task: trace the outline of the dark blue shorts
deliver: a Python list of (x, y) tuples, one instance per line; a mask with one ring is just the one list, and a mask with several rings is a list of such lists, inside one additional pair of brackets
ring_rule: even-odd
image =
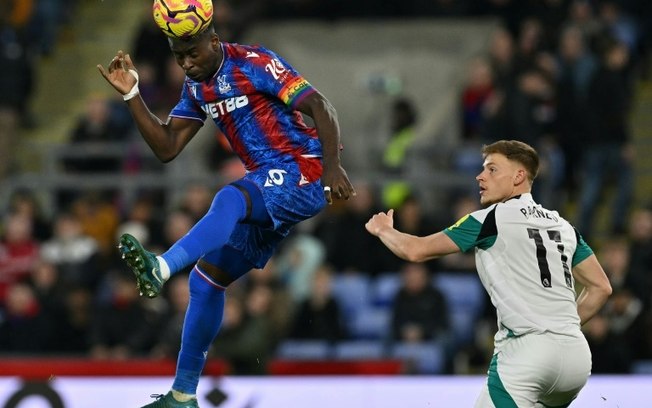
[[(206, 254), (203, 258), (206, 262), (219, 267), (236, 279), (252, 268), (262, 268), (272, 256), (279, 243), (285, 238), (296, 224), (317, 214), (327, 205), (320, 180), (309, 182), (302, 181), (300, 172), (289, 169), (260, 169), (249, 173), (242, 179), (235, 183), (252, 188), (257, 188), (262, 195), (265, 206), (273, 225), (263, 226), (246, 222), (238, 223), (227, 244), (230, 255), (223, 253), (214, 253)], [(246, 262), (239, 262), (237, 254), (241, 254)]]

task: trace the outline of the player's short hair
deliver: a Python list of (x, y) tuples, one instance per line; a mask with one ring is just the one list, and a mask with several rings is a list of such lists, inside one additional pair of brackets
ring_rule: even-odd
[(483, 146), (482, 151), (483, 158), (486, 158), (487, 155), (496, 153), (504, 155), (508, 160), (515, 161), (524, 166), (528, 174), (528, 177), (531, 183), (535, 179), (538, 174), (539, 168), (539, 156), (535, 149), (526, 143), (515, 140), (501, 140), (491, 144)]
[(216, 33), (215, 29), (212, 23), (206, 26), (203, 30), (192, 36), (188, 37), (180, 38), (168, 37), (168, 40), (171, 46), (173, 44), (176, 42), (180, 42), (188, 44), (195, 44), (200, 42), (205, 39), (209, 38)]

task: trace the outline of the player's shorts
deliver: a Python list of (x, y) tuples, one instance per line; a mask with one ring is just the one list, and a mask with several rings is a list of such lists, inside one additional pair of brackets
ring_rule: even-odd
[(575, 337), (552, 334), (537, 334), (533, 333), (507, 339), (505, 343), (493, 357), (489, 367), (487, 383), (476, 402), (475, 408), (520, 408), (567, 407), (577, 396), (587, 381), (591, 370), (591, 352), (584, 336)]
[[(243, 253), (246, 259), (257, 268), (262, 268), (267, 262), (282, 239), (286, 237), (296, 224), (318, 214), (327, 204), (320, 180), (309, 181), (297, 170), (290, 167), (284, 169), (278, 168), (261, 169), (246, 174), (243, 180), (254, 184), (262, 194), (265, 205), (273, 223), (271, 227), (262, 227), (258, 225), (243, 223), (237, 224), (234, 232), (229, 240), (227, 245)], [(317, 158), (314, 165), (319, 167), (319, 174), (321, 174), (321, 162)]]

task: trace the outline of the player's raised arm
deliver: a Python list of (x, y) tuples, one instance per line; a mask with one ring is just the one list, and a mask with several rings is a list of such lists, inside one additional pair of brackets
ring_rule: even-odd
[(401, 232), (397, 230), (393, 227), (393, 209), (390, 209), (387, 213), (381, 212), (372, 216), (365, 226), (369, 233), (380, 238), (384, 245), (400, 258), (412, 262), (422, 262), (453, 253), (460, 252), (460, 249), (451, 238), (442, 232), (438, 232), (427, 236), (421, 237)]
[(322, 184), (331, 189), (326, 189), (326, 197), (328, 202), (332, 203), (331, 194), (338, 198), (348, 199), (355, 195), (355, 191), (344, 169), (341, 164), (340, 155), (340, 130), (336, 110), (328, 100), (319, 92), (314, 92), (299, 103), (297, 107), (299, 111), (311, 117), (314, 121), (322, 145), (323, 157), (323, 167)]
[(173, 118), (164, 123), (155, 115), (149, 109), (141, 97), (138, 90), (138, 73), (129, 55), (119, 50), (106, 69), (101, 65), (97, 66), (101, 74), (123, 97), (127, 104), (138, 129), (143, 137), (159, 160), (163, 162), (168, 162), (176, 157), (201, 127), (202, 123), (198, 121)]

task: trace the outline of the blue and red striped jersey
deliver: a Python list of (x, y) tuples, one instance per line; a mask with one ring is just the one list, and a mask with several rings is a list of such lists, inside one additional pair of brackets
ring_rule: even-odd
[(241, 159), (247, 171), (253, 171), (261, 167), (269, 167), (284, 163), (295, 163), (302, 167), (300, 162), (309, 157), (321, 157), (322, 149), (315, 128), (306, 125), (299, 111), (295, 109), (302, 99), (316, 91), (309, 82), (285, 61), (273, 52), (261, 46), (250, 46), (222, 42), (222, 47), (224, 58), (222, 64), (213, 77), (204, 82), (196, 82), (186, 77), (180, 100), (172, 110), (169, 116), (204, 121), (210, 116), (227, 138), (234, 151)]

